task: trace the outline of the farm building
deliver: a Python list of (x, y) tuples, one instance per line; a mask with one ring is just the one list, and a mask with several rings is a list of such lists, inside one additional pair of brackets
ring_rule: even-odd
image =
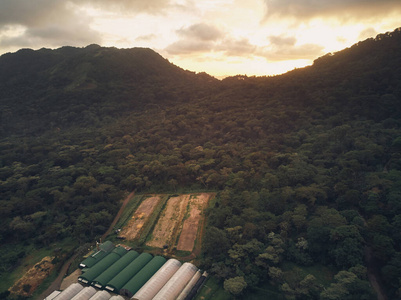
[(98, 288), (104, 288), (108, 282), (112, 279), (118, 274), (128, 265), (135, 259), (139, 256), (139, 253), (135, 251), (131, 250), (132, 251), (129, 251), (97, 277), (92, 281), (92, 285)]
[(102, 290), (104, 291), (99, 291), (90, 298), (89, 300), (109, 300), (111, 297), (110, 293), (107, 293), (109, 292)]
[(108, 241), (105, 242), (99, 245), (99, 250), (96, 251), (91, 255), (83, 261), (81, 262), (79, 266), (81, 269), (86, 268), (90, 268), (94, 266), (95, 264), (101, 260), (109, 253), (115, 248), (115, 246), (112, 242)]
[(109, 300), (125, 300), (122, 296), (118, 295), (114, 295), (116, 296), (112, 296)]
[(119, 293), (120, 289), (134, 276), (152, 259), (152, 255), (148, 253), (142, 253), (134, 260), (127, 266), (117, 275), (110, 281), (107, 283), (106, 288), (108, 290), (117, 293)]
[(101, 260), (92, 267), (78, 278), (79, 281), (86, 284), (90, 284), (93, 280), (101, 274), (108, 268), (128, 252), (125, 248), (119, 246), (115, 248)]
[(191, 263), (184, 263), (180, 268), (170, 279), (156, 295), (152, 300), (174, 300), (181, 292), (197, 271), (199, 269)]
[(194, 298), (201, 288), (206, 280), (208, 273), (205, 271), (196, 283), (190, 292), (185, 299), (186, 300), (191, 300)]
[(145, 266), (131, 279), (120, 289), (120, 294), (128, 297), (132, 297), (154, 274), (166, 263), (166, 259), (160, 256), (156, 256)]
[(132, 299), (135, 300), (151, 300), (165, 284), (182, 265), (178, 260), (174, 259), (169, 259), (146, 283), (146, 284), (139, 289), (134, 295)]
[(53, 299), (58, 300), (69, 300), (79, 293), (83, 288), (83, 287), (81, 284), (77, 283), (73, 283), (67, 288), (63, 291), (55, 298)]
[(195, 285), (201, 276), (201, 272), (202, 271), (198, 270), (179, 295), (176, 300), (185, 300), (186, 296), (190, 293), (192, 289)]
[(52, 300), (56, 298), (61, 292), (59, 291), (55, 291), (53, 292), (48, 296), (43, 300)]
[(84, 287), (80, 292), (70, 299), (71, 300), (88, 300), (96, 293), (96, 289), (92, 287)]

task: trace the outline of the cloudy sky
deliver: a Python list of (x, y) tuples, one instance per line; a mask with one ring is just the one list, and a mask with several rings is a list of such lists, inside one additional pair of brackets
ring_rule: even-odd
[(152, 48), (173, 63), (185, 69), (198, 72), (204, 71), (217, 77), (221, 76), (241, 74), (254, 75), (269, 75), (282, 73), (295, 68), (311, 64), (316, 57), (348, 47), (357, 42), (394, 29), (401, 26), (401, 0), (395, 0), (0, 0), (0, 53), (14, 52), (21, 48), (56, 48), (66, 45), (82, 47), (94, 43), (104, 46), (114, 46), (119, 48), (146, 47)]

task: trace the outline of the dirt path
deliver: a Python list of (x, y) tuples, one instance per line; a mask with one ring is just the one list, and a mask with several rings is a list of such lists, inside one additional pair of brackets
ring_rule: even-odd
[(135, 192), (133, 191), (126, 197), (121, 206), (119, 211), (115, 217), (109, 228), (103, 236), (101, 238), (103, 242), (105, 239), (110, 233), (111, 232), (121, 216), (125, 208), (128, 203), (132, 198), (134, 196)]
[[(58, 276), (53, 282), (37, 299), (38, 300), (42, 300), (51, 294), (54, 290), (59, 290), (63, 279), (73, 261), (77, 258), (78, 254), (79, 253), (76, 253), (63, 265)], [(135, 193), (136, 192), (132, 192), (125, 198), (118, 213), (117, 214), (106, 233), (102, 236), (102, 240), (104, 240), (110, 233), (113, 229), (119, 219), (127, 204), (134, 195)]]

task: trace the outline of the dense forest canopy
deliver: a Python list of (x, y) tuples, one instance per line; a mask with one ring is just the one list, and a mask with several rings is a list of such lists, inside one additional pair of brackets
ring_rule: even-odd
[[(401, 29), (359, 43), (345, 50), (318, 58), (312, 66), (272, 77), (234, 76), (220, 81), (204, 73), (195, 74), (175, 66), (150, 49), (114, 49), (91, 45), (85, 48), (64, 47), (56, 50), (42, 49), (36, 51), (25, 49), (0, 56), (0, 209), (1, 275), (11, 272), (27, 254), (25, 249), (30, 245), (37, 247), (51, 247), (52, 243), (71, 237), (82, 244), (104, 233), (118, 209), (121, 198), (127, 191), (150, 192), (189, 190), (217, 190), (217, 200), (207, 212), (207, 225), (203, 248), (203, 266), (222, 281), (225, 289), (238, 297), (263, 285), (288, 299), (377, 299), (368, 279), (368, 273), (376, 276), (389, 300), (401, 297)], [(326, 283), (308, 271), (314, 265), (333, 274)]]

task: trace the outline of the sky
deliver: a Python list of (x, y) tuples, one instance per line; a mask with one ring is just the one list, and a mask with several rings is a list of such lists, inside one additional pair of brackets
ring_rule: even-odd
[(179, 67), (196, 72), (204, 72), (219, 78), (236, 75), (260, 76), (280, 74), (290, 70), (312, 64), (313, 60), (330, 52), (335, 52), (351, 46), (357, 42), (401, 27), (401, 0), (395, 0), (196, 0), (0, 0), (0, 54), (17, 51), (22, 48), (58, 48), (64, 46), (84, 47), (90, 44), (98, 44), (102, 46), (122, 48), (145, 47), (151, 48)]

